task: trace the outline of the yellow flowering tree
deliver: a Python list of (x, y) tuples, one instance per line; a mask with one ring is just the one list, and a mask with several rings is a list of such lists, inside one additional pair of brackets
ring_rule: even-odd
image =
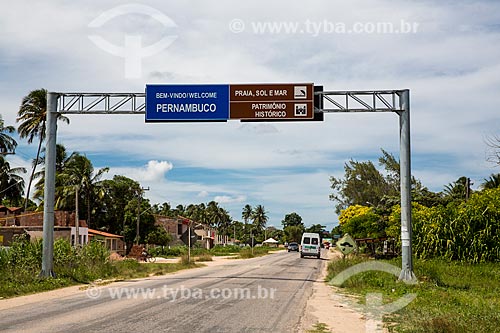
[(372, 211), (372, 208), (370, 207), (359, 205), (353, 205), (341, 211), (341, 213), (338, 219), (339, 219), (339, 224), (342, 225), (346, 224), (348, 221), (354, 217), (357, 217), (362, 216)]
[(385, 225), (382, 218), (374, 212), (373, 208), (360, 205), (353, 205), (341, 211), (339, 218), (339, 222), (344, 233), (349, 233), (354, 238), (377, 238), (385, 235)]

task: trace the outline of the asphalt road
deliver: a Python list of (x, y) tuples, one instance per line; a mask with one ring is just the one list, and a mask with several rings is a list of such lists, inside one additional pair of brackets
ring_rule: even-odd
[(185, 271), (175, 274), (139, 280), (119, 282), (108, 286), (79, 291), (75, 294), (56, 299), (40, 301), (7, 309), (0, 312), (0, 331), (17, 332), (211, 332), (297, 332), (300, 319), (303, 314), (306, 300), (310, 296), (313, 282), (317, 278), (321, 265), (321, 260), (310, 258), (301, 259), (298, 253), (280, 252), (263, 257), (244, 260), (230, 260), (221, 265)]

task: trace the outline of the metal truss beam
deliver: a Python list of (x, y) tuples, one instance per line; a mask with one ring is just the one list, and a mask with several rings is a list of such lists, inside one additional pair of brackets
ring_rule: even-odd
[[(145, 114), (145, 93), (58, 93), (58, 112), (66, 114)], [(401, 107), (401, 97), (404, 90), (380, 90), (376, 91), (332, 91), (316, 92), (315, 94), (320, 96), (323, 104), (323, 108), (315, 108), (315, 111), (327, 113), (340, 112), (400, 112), (404, 111)]]
[(400, 112), (405, 111), (402, 109), (401, 98), (404, 90), (382, 90), (378, 91), (327, 91), (315, 92), (315, 94), (320, 96), (322, 103), (322, 108), (315, 108), (315, 111), (327, 113), (336, 112)]
[(57, 98), (58, 112), (66, 114), (145, 114), (145, 93), (58, 93)]

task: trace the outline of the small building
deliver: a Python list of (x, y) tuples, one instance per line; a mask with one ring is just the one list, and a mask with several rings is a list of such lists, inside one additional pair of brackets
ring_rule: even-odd
[(216, 242), (217, 236), (215, 229), (205, 224), (197, 222), (181, 216), (175, 217), (168, 217), (159, 215), (155, 215), (155, 225), (158, 226), (163, 227), (165, 231), (171, 235), (173, 240), (171, 245), (184, 244), (181, 240), (181, 235), (188, 231), (188, 226), (191, 225), (198, 238), (197, 242), (202, 247), (208, 249), (212, 248)]
[(188, 225), (182, 218), (170, 217), (163, 216), (159, 215), (155, 215), (155, 225), (163, 228), (167, 233), (171, 235), (172, 239), (172, 245), (183, 244), (181, 237), (183, 233), (187, 231)]
[(198, 237), (198, 242), (202, 244), (201, 245), (203, 248), (210, 249), (214, 246), (215, 230), (212, 229), (203, 225), (199, 225), (194, 231)]
[(17, 216), (22, 213), (23, 209), (24, 208), (16, 207), (8, 207), (1, 205), (0, 206), (0, 227), (3, 226), (13, 226), (18, 225), (17, 222)]
[[(6, 246), (10, 245), (14, 236), (20, 234), (27, 233), (32, 241), (43, 237), (43, 212), (30, 212), (22, 213), (22, 208), (11, 207), (0, 206), (0, 245)], [(69, 241), (74, 245), (76, 233), (75, 222), (75, 213), (67, 211), (54, 211), (54, 239), (63, 238)], [(80, 244), (88, 244), (88, 228), (85, 220), (79, 220), (79, 226)]]
[(109, 251), (115, 252), (121, 255), (125, 255), (125, 243), (123, 239), (123, 236), (109, 233), (97, 230), (92, 229), (88, 229), (88, 233), (89, 241), (93, 241), (102, 242)]
[[(9, 226), (7, 227), (0, 227), (0, 246), (10, 246), (14, 237), (23, 234), (27, 234), (30, 240), (33, 241), (37, 239), (41, 239), (43, 236), (43, 226)], [(59, 226), (54, 226), (54, 239), (63, 238), (70, 242), (71, 232), (71, 227)], [(82, 229), (87, 229), (85, 228), (79, 228)]]

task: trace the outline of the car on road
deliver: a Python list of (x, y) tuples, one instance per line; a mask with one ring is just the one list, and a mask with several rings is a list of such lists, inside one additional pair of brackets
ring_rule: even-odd
[(294, 242), (292, 242), (288, 244), (287, 250), (288, 252), (292, 251), (296, 251), (299, 252), (299, 247), (298, 243)]

